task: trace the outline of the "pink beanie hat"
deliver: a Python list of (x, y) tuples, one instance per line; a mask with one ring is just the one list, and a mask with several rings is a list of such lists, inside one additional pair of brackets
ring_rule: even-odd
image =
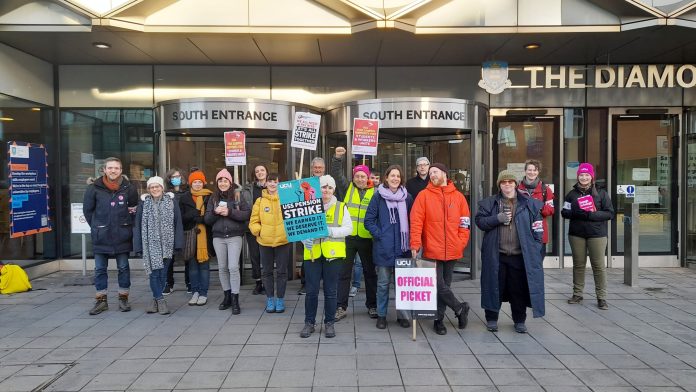
[(595, 175), (594, 169), (591, 163), (581, 163), (578, 168), (577, 172), (577, 176), (584, 173), (589, 174), (592, 178), (594, 181)]
[(353, 177), (357, 172), (361, 171), (365, 173), (369, 178), (370, 174), (370, 169), (365, 165), (358, 165), (353, 168)]
[(231, 175), (227, 169), (224, 168), (218, 172), (216, 176), (216, 183), (221, 178), (225, 178), (232, 184), (234, 183), (233, 179)]

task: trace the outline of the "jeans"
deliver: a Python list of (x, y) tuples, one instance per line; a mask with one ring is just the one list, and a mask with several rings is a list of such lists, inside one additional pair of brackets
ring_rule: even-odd
[(373, 248), (371, 239), (351, 237), (346, 238), (346, 258), (342, 265), (338, 280), (337, 306), (347, 310), (353, 270), (353, 262), (357, 253), (360, 256), (362, 264), (365, 283), (366, 300), (365, 305), (368, 309), (372, 308), (376, 308), (376, 294), (377, 276), (372, 256)]
[[(259, 246), (262, 266), (262, 274), (263, 284), (268, 298), (274, 297), (274, 293), (277, 298), (284, 298), (288, 276), (288, 266), (291, 256), (291, 244), (289, 243), (275, 247)], [(277, 287), (274, 287), (274, 265), (275, 263), (276, 275), (275, 283)]]
[(246, 232), (245, 236), (249, 252), (249, 258), (251, 263), (252, 269), (252, 278), (257, 281), (261, 279), (262, 273), (260, 250), (258, 242), (256, 237), (249, 232)]
[(589, 253), (591, 267), (593, 272), (597, 299), (606, 299), (607, 290), (606, 289), (606, 267), (604, 259), (607, 246), (607, 237), (591, 238), (585, 238), (573, 236), (568, 237), (570, 243), (573, 260), (573, 295), (583, 296), (585, 281), (585, 272), (588, 253)]
[[(107, 275), (108, 260), (109, 254), (96, 253), (94, 254), (95, 266), (95, 275), (94, 280), (95, 288), (98, 294), (106, 295), (108, 284), (108, 273)], [(120, 253), (115, 255), (118, 271), (118, 275), (119, 293), (127, 294), (131, 285), (130, 278), (130, 270), (129, 266), (128, 253)]]
[(394, 267), (377, 266), (377, 291), (376, 295), (377, 311), (379, 317), (386, 317), (388, 309), (389, 301), (390, 285), (393, 281)]
[(323, 279), (324, 303), (324, 323), (331, 323), (335, 321), (335, 314), (337, 307), (337, 283), (339, 272), (344, 264), (342, 259), (335, 259), (327, 261), (323, 256), (313, 261), (309, 260), (304, 261), (304, 270), (306, 275), (305, 286), (306, 291), (305, 304), (305, 323), (315, 324), (318, 305), (318, 294), (321, 280)]
[(213, 238), (213, 244), (216, 254), (218, 262), (219, 274), (221, 285), (224, 291), (230, 290), (234, 294), (238, 294), (241, 282), (240, 273), (240, 258), (243, 240), (241, 236), (223, 238)]
[(191, 286), (191, 290), (193, 293), (198, 292), (202, 296), (207, 296), (210, 282), (210, 262), (207, 261), (200, 263), (194, 257), (187, 262)]
[(361, 260), (359, 254), (356, 254), (353, 269), (352, 282), (352, 286), (358, 288), (362, 287), (361, 286), (361, 281), (363, 273), (363, 269)]
[(437, 297), (438, 319), (443, 320), (446, 307), (448, 306), (457, 313), (462, 309), (462, 303), (458, 301), (450, 287), (456, 260), (446, 261), (437, 260), (436, 263), (437, 287)]
[(149, 279), (150, 286), (154, 299), (163, 299), (163, 290), (166, 284), (167, 270), (172, 264), (172, 259), (164, 259), (164, 267), (161, 269), (156, 269), (152, 270)]

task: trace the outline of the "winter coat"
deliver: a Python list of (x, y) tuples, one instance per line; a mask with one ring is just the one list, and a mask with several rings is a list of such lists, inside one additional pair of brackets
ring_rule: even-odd
[[(143, 202), (148, 195), (144, 193), (141, 197), (141, 202), (138, 204), (133, 229), (133, 251), (137, 253), (143, 253), (142, 234), (141, 230), (143, 209)], [(180, 209), (176, 204), (176, 200), (174, 200), (174, 222), (171, 223), (174, 225), (174, 251), (182, 251), (184, 244), (184, 238), (182, 221), (182, 217)], [(166, 192), (162, 197), (169, 197), (176, 199), (175, 194), (171, 192)]]
[[(555, 196), (548, 185), (539, 180), (535, 189), (530, 192), (526, 187), (523, 180), (520, 182), (519, 189), (534, 199), (541, 201), (543, 204), (541, 211), (543, 226), (543, 243), (548, 244), (548, 219), (545, 218), (553, 215), (555, 211), (554, 200)], [(545, 201), (544, 198), (544, 192), (542, 186), (546, 188)]]
[[(533, 313), (533, 317), (543, 317), (545, 313), (544, 276), (541, 254), (543, 228), (541, 212), (542, 203), (525, 195), (518, 191), (514, 218), (524, 262)], [(478, 228), (484, 231), (484, 235), (481, 250), (481, 307), (487, 310), (500, 311), (500, 301), (508, 299), (500, 298), (499, 275), (499, 229), (508, 227), (498, 221), (497, 215), (500, 211), (502, 196), (500, 193), (486, 198), (479, 202), (475, 221)]]
[(247, 229), (247, 225), (251, 212), (250, 207), (244, 199), (240, 198), (240, 201), (235, 201), (234, 192), (230, 191), (230, 197), (220, 201), (226, 201), (229, 212), (228, 216), (217, 215), (214, 210), (219, 205), (215, 203), (215, 197), (210, 197), (206, 206), (206, 210), (204, 216), (204, 221), (206, 225), (211, 226), (212, 238), (225, 238), (244, 235)]
[(423, 180), (418, 174), (414, 177), (409, 179), (406, 183), (406, 188), (409, 194), (415, 199), (420, 192), (425, 189), (430, 182), (428, 176)]
[(249, 206), (253, 206), (257, 200), (261, 197), (262, 191), (267, 188), (258, 186), (257, 181), (252, 182), (247, 184), (243, 186), (240, 192), (240, 198), (245, 200), (245, 201)]
[[(196, 207), (191, 191), (187, 190), (184, 194), (180, 195), (179, 200), (179, 205), (182, 217), (183, 229), (185, 231), (195, 228), (197, 224), (204, 224), (204, 218)], [(205, 195), (203, 204), (207, 206), (209, 197)]]
[[(614, 215), (614, 211), (612, 203), (607, 193), (604, 189), (598, 189), (594, 185), (586, 191), (581, 190), (578, 183), (566, 195), (561, 213), (563, 217), (570, 220), (569, 226), (568, 235), (586, 238), (599, 238), (607, 236), (607, 221), (611, 220)], [(592, 195), (596, 211), (592, 212), (585, 211), (581, 209), (578, 203), (577, 199), (589, 194)]]
[[(385, 199), (376, 191), (370, 202), (366, 213), (364, 222), (365, 228), (369, 231), (373, 238), (373, 261), (376, 266), (390, 267), (394, 267), (396, 258), (410, 257), (410, 251), (402, 252), (401, 247), (400, 226), (400, 222), (398, 218), (398, 213), (396, 214), (397, 222), (393, 224), (390, 221), (390, 213)], [(411, 195), (407, 195), (406, 200), (407, 211), (410, 213), (413, 205), (413, 199)]]
[(445, 187), (437, 187), (430, 183), (415, 199), (410, 214), (410, 249), (418, 249), (423, 248), (423, 256), (432, 260), (453, 261), (460, 259), (463, 255), (463, 251), (468, 244), (470, 233), (470, 212), (468, 204), (464, 196), (454, 185), (450, 179)]
[(136, 188), (124, 177), (118, 191), (113, 192), (104, 186), (103, 177), (99, 177), (86, 190), (83, 202), (83, 213), (90, 226), (94, 253), (113, 255), (132, 251), (133, 221), (133, 214), (129, 213), (128, 208), (138, 206), (138, 194)]
[(277, 247), (288, 243), (282, 216), (281, 208), (278, 193), (271, 195), (264, 189), (261, 197), (257, 199), (253, 206), (249, 222), (249, 229), (252, 234), (257, 237), (257, 241), (260, 245), (270, 247)]

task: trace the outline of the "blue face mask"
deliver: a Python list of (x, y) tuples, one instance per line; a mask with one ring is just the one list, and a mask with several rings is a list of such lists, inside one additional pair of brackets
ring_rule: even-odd
[(171, 178), (170, 181), (173, 186), (180, 186), (181, 184), (181, 178), (179, 177), (174, 177), (176, 178)]

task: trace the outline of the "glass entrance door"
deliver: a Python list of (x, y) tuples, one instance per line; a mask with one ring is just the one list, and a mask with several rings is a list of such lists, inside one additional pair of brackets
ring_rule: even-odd
[[(524, 162), (529, 159), (535, 159), (541, 162), (541, 170), (538, 177), (551, 188), (555, 195), (555, 205), (558, 206), (559, 195), (556, 189), (560, 189), (560, 176), (558, 172), (559, 152), (560, 116), (506, 116), (493, 118), (492, 135), (493, 151), (493, 172), (492, 191), (495, 195), (498, 191), (496, 181), (498, 173), (503, 170), (512, 171), (521, 182), (525, 175)], [(548, 232), (547, 254), (558, 255), (558, 246), (554, 236), (560, 214), (558, 208), (548, 223)]]
[(678, 169), (678, 116), (674, 114), (652, 115), (612, 115), (614, 163), (612, 177), (616, 185), (635, 185), (635, 197), (630, 198), (625, 195), (617, 195), (615, 186), (611, 190), (612, 199), (616, 208), (616, 217), (612, 222), (612, 247), (614, 255), (622, 255), (624, 250), (624, 236), (623, 217), (626, 205), (632, 203), (640, 203), (639, 253), (643, 255), (676, 255), (678, 246), (678, 182), (677, 177)]

